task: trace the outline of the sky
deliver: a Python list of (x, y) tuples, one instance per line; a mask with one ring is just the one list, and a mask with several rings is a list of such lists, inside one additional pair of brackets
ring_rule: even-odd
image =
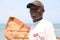
[[(12, 15), (14, 16), (25, 23), (32, 23), (32, 21), (31, 17), (29, 13), (29, 9), (26, 8), (26, 5), (31, 2), (35, 0), (0, 0), (0, 23), (6, 23), (9, 17)], [(44, 5), (45, 9), (44, 16), (43, 14), (44, 19), (45, 19), (54, 23), (60, 23), (60, 16), (59, 18), (60, 14), (60, 0), (38, 0), (41, 1)]]

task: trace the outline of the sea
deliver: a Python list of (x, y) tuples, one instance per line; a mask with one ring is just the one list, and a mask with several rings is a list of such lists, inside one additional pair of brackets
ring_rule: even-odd
[[(0, 24), (0, 40), (6, 40), (5, 36), (4, 35), (4, 29), (6, 25), (4, 24)], [(60, 37), (60, 24), (54, 24), (55, 31), (56, 37)], [(30, 26), (32, 26), (32, 24), (27, 24)]]

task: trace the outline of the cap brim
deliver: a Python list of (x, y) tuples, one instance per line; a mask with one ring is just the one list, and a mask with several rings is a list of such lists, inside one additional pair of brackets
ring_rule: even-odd
[(29, 3), (27, 6), (27, 8), (29, 8), (33, 5), (35, 4)]

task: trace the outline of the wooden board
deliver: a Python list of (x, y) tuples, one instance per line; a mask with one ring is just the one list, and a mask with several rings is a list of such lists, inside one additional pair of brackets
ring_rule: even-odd
[(28, 35), (30, 28), (29, 26), (25, 24), (21, 21), (14, 17), (9, 17), (8, 21), (4, 30), (4, 34), (7, 40), (28, 40)]

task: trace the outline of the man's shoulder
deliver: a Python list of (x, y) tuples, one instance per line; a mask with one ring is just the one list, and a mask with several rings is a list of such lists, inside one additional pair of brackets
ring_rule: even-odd
[(42, 20), (38, 22), (41, 24), (48, 24), (46, 25), (51, 24), (52, 24), (52, 22), (44, 19), (42, 19)]

